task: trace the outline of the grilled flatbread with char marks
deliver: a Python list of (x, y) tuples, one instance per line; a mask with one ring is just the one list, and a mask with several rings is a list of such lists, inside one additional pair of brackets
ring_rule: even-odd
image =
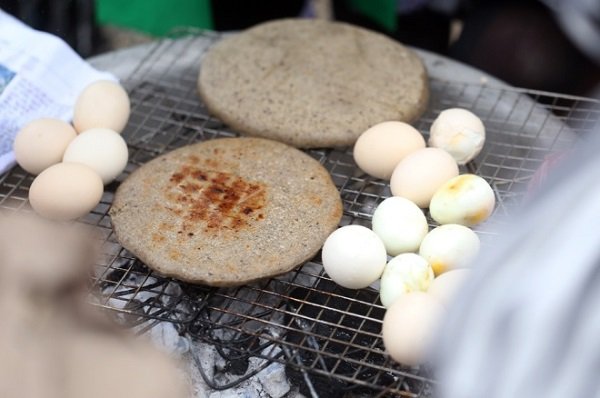
[(284, 144), (260, 138), (223, 138), (186, 146), (161, 156), (140, 167), (125, 180), (118, 189), (110, 213), (115, 232), (122, 245), (159, 273), (190, 282), (218, 286), (234, 286), (287, 272), (314, 256), (330, 233), (337, 227), (343, 212), (339, 193), (325, 168), (307, 154)]

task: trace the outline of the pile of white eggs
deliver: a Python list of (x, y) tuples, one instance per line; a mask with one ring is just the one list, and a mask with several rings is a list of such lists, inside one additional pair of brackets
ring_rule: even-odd
[[(354, 289), (365, 288), (379, 280), (380, 300), (387, 309), (383, 324), (383, 341), (388, 353), (394, 360), (407, 365), (421, 364), (439, 317), (468, 273), (468, 268), (479, 251), (480, 243), (478, 236), (470, 227), (483, 222), (492, 214), (495, 204), (495, 196), (491, 187), (484, 179), (472, 174), (459, 175), (459, 165), (471, 160), (481, 151), (485, 138), (485, 130), (480, 118), (463, 109), (450, 109), (440, 113), (431, 128), (430, 147), (425, 147), (423, 136), (410, 125), (400, 122), (385, 122), (372, 127), (360, 136), (354, 148), (354, 158), (361, 169), (374, 177), (391, 180), (390, 186), (393, 196), (380, 203), (373, 213), (371, 229), (357, 225), (341, 227), (330, 235), (323, 246), (322, 257), (324, 269), (331, 279), (343, 287)], [(429, 208), (430, 215), (440, 225), (430, 231), (423, 208)]]
[(13, 147), (17, 163), (25, 170), (36, 176), (29, 190), (29, 200), (34, 211), (45, 218), (57, 220), (71, 220), (86, 214), (98, 205), (102, 197), (104, 186), (114, 180), (126, 167), (128, 160), (128, 149), (125, 141), (120, 134), (127, 123), (130, 113), (130, 101), (126, 92), (119, 84), (109, 81), (97, 81), (86, 87), (76, 101), (72, 125), (59, 119), (44, 118), (35, 120), (24, 126), (16, 136)]

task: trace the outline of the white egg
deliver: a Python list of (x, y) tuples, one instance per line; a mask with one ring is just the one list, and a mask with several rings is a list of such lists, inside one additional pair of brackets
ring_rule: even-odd
[(442, 111), (434, 121), (430, 129), (429, 145), (433, 147), (444, 149), (454, 157), (458, 164), (463, 165), (470, 161), (478, 155), (482, 149), (485, 141), (485, 128), (480, 118), (471, 112), (467, 110), (459, 108), (453, 108)]
[(480, 240), (477, 234), (469, 228), (465, 226), (457, 224), (447, 224), (435, 228), (424, 237), (419, 250), (419, 254), (428, 261), (437, 276), (447, 271), (459, 268), (464, 268), (470, 266), (472, 261), (479, 251), (480, 245)]
[(125, 169), (128, 159), (128, 152), (127, 145), (121, 135), (109, 129), (97, 128), (85, 131), (78, 135), (69, 145), (64, 154), (63, 161), (68, 162), (82, 163), (96, 171), (101, 177), (104, 184), (107, 184), (113, 180)]
[(108, 128), (120, 134), (126, 125), (130, 115), (130, 101), (127, 92), (117, 83), (110, 81), (97, 81), (87, 86), (80, 95), (77, 100), (74, 109), (73, 123), (75, 128), (79, 133), (94, 128)]
[(409, 199), (421, 208), (427, 208), (433, 195), (442, 184), (459, 174), (459, 169), (457, 164), (453, 157), (444, 150), (436, 148), (424, 148), (413, 152), (408, 155), (398, 164), (394, 170), (391, 178), (390, 187), (393, 195), (403, 197)]
[(100, 201), (103, 193), (103, 185), (100, 176), (90, 168), (82, 164), (74, 163), (58, 163), (46, 169), (35, 178), (29, 189), (29, 200), (32, 207), (42, 217), (55, 220), (69, 220), (77, 218), (86, 214), (94, 208)]
[(440, 301), (440, 303), (446, 307), (450, 304), (454, 297), (465, 282), (471, 271), (468, 269), (458, 269), (449, 271), (435, 278), (430, 285), (427, 293), (431, 295), (435, 298)]
[(397, 121), (386, 121), (373, 126), (360, 135), (354, 146), (353, 153), (354, 158), (359, 168), (369, 175), (379, 178), (389, 180), (396, 165), (408, 154), (418, 149), (425, 147), (425, 141), (421, 133), (409, 124)]
[(372, 231), (364, 226), (350, 225), (339, 228), (330, 235), (325, 242), (322, 251), (322, 260), (325, 271), (333, 281), (341, 286), (352, 289), (358, 289), (367, 287), (381, 276), (387, 260), (385, 248), (378, 236)]
[(36, 175), (52, 165), (61, 162), (65, 150), (70, 142), (75, 138), (77, 134), (74, 128), (68, 123), (57, 119), (44, 118), (32, 121), (23, 127), (16, 136), (13, 147), (16, 160), (21, 167), (30, 173)]
[(467, 226), (473, 226), (484, 221), (492, 214), (495, 204), (495, 198), (494, 193), (490, 185), (481, 177), (471, 174), (466, 174), (455, 177), (447, 182), (438, 189), (432, 198), (429, 209), (431, 217), (440, 224), (459, 224)]
[(434, 273), (428, 262), (422, 257), (413, 253), (403, 253), (390, 260), (384, 269), (380, 283), (380, 298), (383, 305), (388, 309), (398, 297), (403, 294), (416, 291), (426, 291), (434, 278)]
[(385, 348), (391, 358), (402, 364), (413, 366), (422, 364), (429, 349), (438, 327), (439, 319), (444, 309), (441, 303), (431, 295), (423, 292), (412, 292), (401, 295), (386, 312), (383, 321), (382, 335)]
[(422, 210), (415, 204), (406, 198), (400, 197), (391, 197), (384, 200), (376, 209), (372, 218), (372, 227), (374, 232), (380, 237), (384, 244), (388, 254), (395, 256), (401, 253), (408, 252), (413, 252), (417, 250), (422, 240), (428, 231), (428, 226), (426, 218)]

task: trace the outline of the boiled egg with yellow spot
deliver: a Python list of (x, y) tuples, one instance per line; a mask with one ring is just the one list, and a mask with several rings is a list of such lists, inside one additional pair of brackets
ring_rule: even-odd
[(473, 174), (463, 174), (451, 179), (444, 184), (436, 191), (431, 200), (429, 209), (431, 217), (440, 224), (459, 224), (467, 226), (473, 226), (484, 221), (492, 214), (495, 204), (495, 195), (490, 185), (482, 178)]
[(477, 156), (482, 150), (485, 140), (485, 128), (481, 119), (471, 112), (465, 109), (457, 108), (453, 108), (442, 111), (434, 121), (430, 129), (429, 145), (446, 151), (452, 155), (459, 165), (464, 165)]
[(414, 253), (403, 253), (390, 260), (384, 269), (380, 283), (380, 298), (382, 303), (386, 308), (390, 307), (399, 296), (406, 293), (417, 291), (426, 291), (434, 278), (434, 273), (428, 262), (422, 257)]
[(435, 274), (439, 275), (449, 270), (468, 267), (479, 251), (480, 247), (480, 240), (477, 234), (472, 230), (465, 226), (457, 224), (447, 224), (435, 228), (426, 235), (421, 243), (419, 250), (419, 254), (430, 264)]

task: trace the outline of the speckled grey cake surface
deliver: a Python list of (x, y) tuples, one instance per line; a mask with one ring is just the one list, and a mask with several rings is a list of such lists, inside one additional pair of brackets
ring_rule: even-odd
[(133, 172), (118, 188), (110, 214), (115, 232), (122, 245), (159, 273), (191, 282), (219, 286), (234, 286), (287, 272), (314, 256), (330, 233), (338, 226), (342, 213), (342, 205), (339, 193), (325, 168), (308, 155), (288, 145), (260, 138), (222, 138), (186, 146), (156, 158)]
[(411, 50), (383, 35), (343, 23), (316, 20), (284, 19), (265, 23), (221, 40), (210, 49), (203, 59), (198, 81), (200, 96), (211, 112), (235, 129), (244, 134), (274, 139), (299, 147), (331, 147), (352, 145), (361, 133), (374, 124), (388, 120), (413, 121), (425, 111), (429, 94), (426, 69), (418, 56)]

